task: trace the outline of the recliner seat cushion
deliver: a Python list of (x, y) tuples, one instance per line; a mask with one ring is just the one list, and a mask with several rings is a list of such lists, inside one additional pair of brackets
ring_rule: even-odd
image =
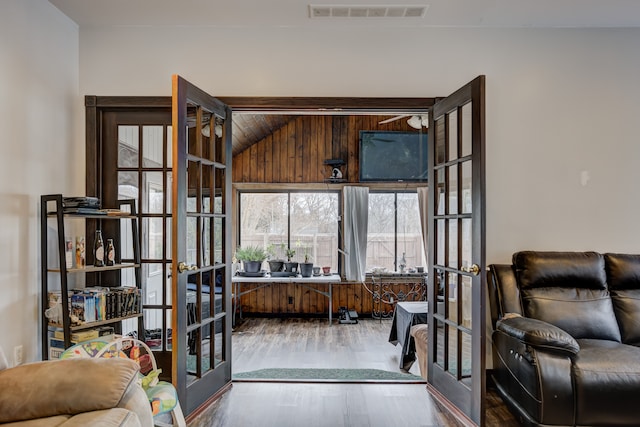
[(573, 362), (573, 372), (575, 388), (576, 416), (576, 425), (638, 425), (640, 418), (640, 406), (637, 402), (638, 392), (640, 388), (640, 353), (637, 347), (605, 340), (579, 339), (580, 350)]

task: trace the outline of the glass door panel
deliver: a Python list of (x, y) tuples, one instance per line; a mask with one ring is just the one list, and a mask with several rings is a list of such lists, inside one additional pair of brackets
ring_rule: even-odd
[(225, 310), (231, 306), (231, 278), (227, 266), (231, 265), (231, 231), (228, 227), (230, 215), (230, 183), (231, 149), (230, 109), (178, 76), (173, 76), (173, 155), (175, 175), (173, 182), (172, 234), (174, 257), (172, 267), (174, 278), (173, 295), (176, 305), (172, 323), (178, 337), (187, 337), (185, 348), (178, 347), (174, 353), (175, 376), (174, 383), (186, 413), (191, 413), (231, 381), (231, 314)]
[[(435, 188), (429, 192), (429, 324), (437, 327), (430, 328), (428, 374), (428, 382), (458, 408), (474, 423), (482, 425), (484, 421), (484, 404), (485, 314), (481, 310), (484, 305), (485, 286), (484, 223), (484, 132), (484, 77), (481, 76), (450, 96), (436, 103), (430, 115), (431, 143), (429, 178)], [(441, 307), (438, 295), (444, 296)]]

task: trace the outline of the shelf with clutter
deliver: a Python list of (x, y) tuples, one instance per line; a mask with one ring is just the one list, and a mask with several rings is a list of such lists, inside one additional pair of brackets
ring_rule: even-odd
[[(41, 288), (42, 310), (42, 337), (43, 359), (56, 358), (60, 351), (70, 347), (73, 343), (74, 332), (111, 326), (116, 333), (121, 333), (123, 320), (138, 318), (138, 324), (142, 323), (140, 256), (135, 200), (121, 200), (118, 207), (111, 209), (102, 209), (99, 199), (92, 197), (64, 197), (60, 194), (41, 195)], [(68, 220), (84, 220), (84, 232), (74, 238), (69, 237), (76, 229)], [(95, 229), (95, 238), (90, 246), (85, 235), (87, 231)], [(103, 240), (102, 231), (107, 222), (111, 224), (109, 237)], [(126, 275), (119, 271), (134, 270)]]

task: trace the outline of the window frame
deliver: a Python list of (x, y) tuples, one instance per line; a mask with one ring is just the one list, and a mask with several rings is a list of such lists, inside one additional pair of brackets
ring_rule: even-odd
[[(399, 225), (398, 216), (398, 194), (415, 194), (417, 198), (418, 196), (415, 188), (407, 188), (405, 187), (401, 189), (395, 188), (384, 188), (374, 189), (370, 188), (369, 194), (393, 194), (394, 202), (394, 216), (393, 220), (394, 226), (394, 239), (393, 246), (394, 250), (393, 273), (399, 273), (398, 262), (400, 255), (398, 249), (399, 245), (398, 240), (399, 231), (398, 229)], [(415, 256), (421, 259), (424, 254), (424, 261), (428, 258), (423, 241), (423, 253)], [(365, 274), (372, 275), (370, 271)], [(418, 210), (420, 207), (418, 203)]]
[(236, 232), (236, 243), (235, 247), (239, 246), (242, 239), (242, 227), (241, 223), (242, 213), (242, 195), (247, 193), (258, 194), (286, 194), (288, 210), (287, 217), (287, 247), (292, 247), (291, 234), (291, 195), (297, 193), (313, 193), (336, 194), (338, 199), (338, 205), (336, 214), (338, 219), (337, 233), (338, 251), (339, 252), (337, 269), (339, 274), (342, 276), (343, 264), (343, 260), (339, 253), (343, 250), (342, 222), (343, 212), (342, 188), (318, 188), (310, 185), (309, 188), (262, 188), (258, 189), (252, 188), (236, 188), (237, 204), (236, 219), (237, 223)]

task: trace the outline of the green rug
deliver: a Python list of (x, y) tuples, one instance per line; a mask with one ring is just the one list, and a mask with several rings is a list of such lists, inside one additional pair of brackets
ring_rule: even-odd
[(261, 381), (286, 382), (286, 381), (297, 382), (401, 382), (422, 383), (426, 381), (422, 377), (407, 373), (389, 371), (374, 369), (325, 369), (303, 368), (270, 368), (233, 374), (233, 381)]

